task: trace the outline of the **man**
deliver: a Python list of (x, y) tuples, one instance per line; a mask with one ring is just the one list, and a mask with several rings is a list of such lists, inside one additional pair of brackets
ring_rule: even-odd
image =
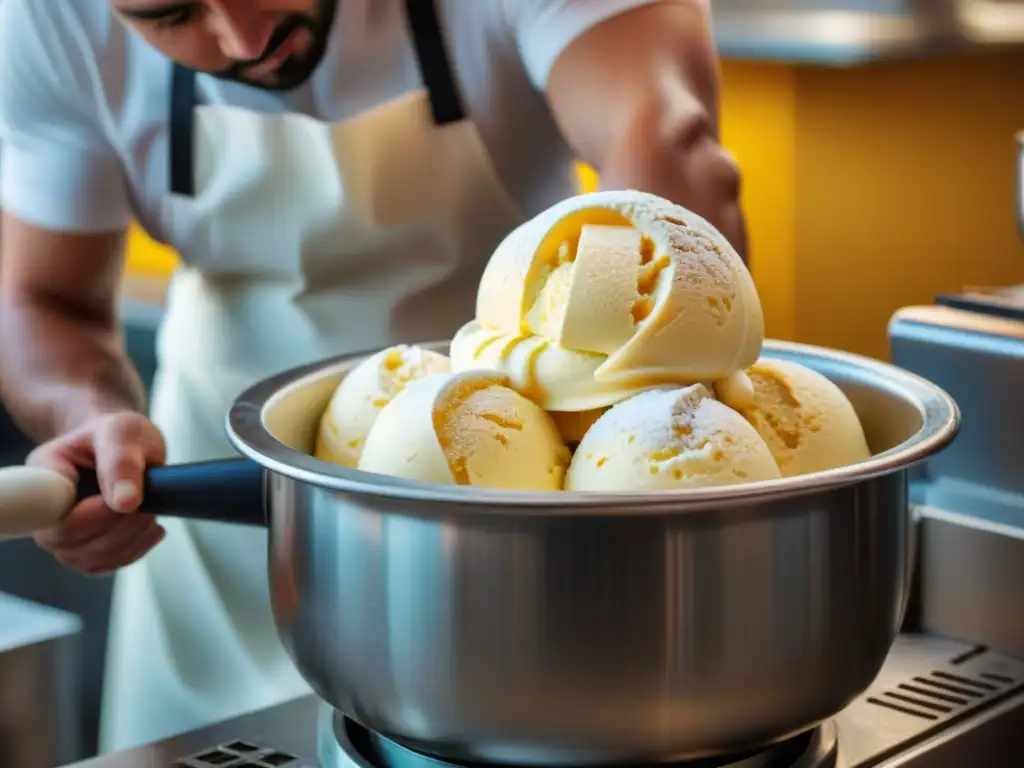
[[(103, 495), (82, 502), (65, 523), (36, 537), (61, 562), (90, 574), (122, 568), (115, 593), (102, 742), (106, 750), (126, 748), (284, 700), (308, 690), (282, 650), (273, 627), (266, 593), (266, 534), (220, 525), (156, 520), (139, 513), (144, 466), (232, 455), (221, 426), (228, 404), (245, 386), (277, 371), (344, 351), (450, 335), (472, 312), (475, 284), (493, 247), (525, 217), (572, 193), (571, 160), (578, 156), (600, 170), (604, 187), (644, 189), (674, 199), (710, 219), (743, 251), (737, 170), (718, 142), (716, 61), (706, 0), (77, 0), (73, 3), (5, 0), (0, 8), (0, 132), (4, 218), (0, 288), (0, 368), (5, 398), (23, 426), (43, 443), (30, 460), (76, 478), (76, 467), (97, 467)], [(159, 341), (160, 366), (147, 419), (141, 385), (117, 338), (116, 299), (126, 225), (131, 217), (181, 254), (184, 265), (174, 277)]]

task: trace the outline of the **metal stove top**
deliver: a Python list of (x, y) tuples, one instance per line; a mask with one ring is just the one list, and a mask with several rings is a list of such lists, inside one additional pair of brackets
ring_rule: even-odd
[[(686, 764), (687, 768), (863, 768), (870, 766), (926, 768), (981, 768), (1019, 764), (1024, 751), (1024, 662), (975, 646), (927, 636), (902, 635), (872, 687), (833, 720), (812, 731), (767, 752)], [(77, 768), (445, 768), (445, 763), (410, 751), (342, 719), (315, 698), (309, 697), (140, 749), (75, 764)]]
[[(375, 768), (381, 766), (390, 766), (404, 768), (452, 768), (452, 764), (412, 750), (371, 732), (340, 715), (335, 714), (321, 721), (326, 727), (320, 728), (319, 753), (323, 768)], [(832, 768), (835, 764), (838, 741), (835, 723), (827, 722), (821, 726), (791, 739), (771, 749), (752, 750), (744, 754), (686, 762), (677, 765), (688, 768)], [(465, 764), (453, 764), (459, 768), (465, 768)]]

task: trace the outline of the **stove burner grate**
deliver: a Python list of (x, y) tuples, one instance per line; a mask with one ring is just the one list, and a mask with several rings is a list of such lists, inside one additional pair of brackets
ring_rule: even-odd
[(298, 765), (300, 759), (295, 756), (242, 741), (234, 741), (189, 757), (179, 759), (174, 764), (174, 768), (291, 768)]
[[(322, 729), (321, 734), (333, 734), (321, 740), (320, 757), (323, 768), (487, 768), (487, 764), (447, 761), (410, 748), (370, 731), (346, 717), (335, 713), (332, 727)], [(658, 768), (835, 768), (838, 748), (837, 731), (834, 724), (830, 721), (774, 746), (724, 757), (702, 759), (671, 764), (661, 764)]]

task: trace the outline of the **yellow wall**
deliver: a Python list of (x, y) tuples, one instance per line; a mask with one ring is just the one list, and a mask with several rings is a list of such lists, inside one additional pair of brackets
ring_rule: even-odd
[(739, 160), (745, 176), (744, 202), (750, 229), (753, 272), (764, 302), (769, 335), (847, 349), (881, 357), (887, 356), (886, 325), (899, 306), (932, 301), (935, 295), (972, 285), (1024, 282), (1024, 252), (1014, 220), (1015, 133), (1024, 128), (1024, 52), (1003, 52), (868, 66), (843, 70), (729, 63), (724, 66), (723, 139)]
[(1024, 246), (1020, 242), (1014, 216), (1015, 133), (1024, 127), (1024, 53), (1003, 53), (870, 67), (845, 71), (802, 70), (797, 73), (796, 211), (795, 226), (795, 326), (799, 340), (887, 356), (886, 325), (893, 311), (904, 304), (930, 302), (937, 293), (959, 290), (967, 284), (994, 284), (1024, 281)]
[(722, 138), (725, 145), (736, 158), (744, 174), (743, 201), (749, 232), (751, 266), (764, 308), (767, 334), (772, 338), (791, 339), (796, 337), (795, 310), (795, 222), (797, 197), (794, 182), (796, 119), (795, 70), (784, 66), (729, 63), (724, 70), (722, 102)]
[(133, 227), (130, 233), (127, 248), (127, 271), (132, 274), (163, 276), (168, 275), (173, 271), (177, 263), (177, 257), (173, 250), (160, 245), (151, 240), (139, 227)]
[[(1014, 133), (1024, 127), (1024, 53), (1002, 53), (837, 70), (729, 62), (724, 66), (723, 138), (744, 169), (744, 201), (750, 232), (753, 273), (762, 296), (769, 335), (886, 356), (886, 321), (900, 305), (930, 301), (935, 294), (970, 284), (1024, 281), (1024, 253), (1013, 219)], [(129, 252), (130, 270), (162, 274), (173, 268), (174, 257), (135, 232)]]

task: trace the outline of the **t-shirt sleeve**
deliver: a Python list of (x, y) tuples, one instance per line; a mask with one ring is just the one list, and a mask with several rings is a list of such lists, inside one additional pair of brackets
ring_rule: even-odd
[(673, 0), (504, 0), (507, 18), (514, 30), (521, 56), (533, 85), (539, 90), (545, 90), (551, 69), (564, 50), (573, 42), (590, 29), (617, 15), (643, 6)]
[(102, 129), (93, 73), (96, 69), (80, 30), (75, 28), (75, 14), (66, 12), (65, 4), (51, 0), (0, 0), (0, 208), (36, 226), (59, 231), (89, 233), (120, 229), (128, 223), (130, 212), (122, 163)]

